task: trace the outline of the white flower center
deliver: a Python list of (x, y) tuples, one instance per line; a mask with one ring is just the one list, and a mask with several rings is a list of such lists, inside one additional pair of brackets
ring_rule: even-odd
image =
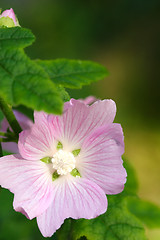
[(61, 149), (59, 150), (54, 154), (52, 159), (51, 160), (51, 161), (53, 165), (52, 165), (55, 170), (57, 170), (57, 173), (60, 175), (65, 175), (70, 172), (75, 168), (75, 163), (76, 161), (74, 156), (71, 152), (67, 152)]

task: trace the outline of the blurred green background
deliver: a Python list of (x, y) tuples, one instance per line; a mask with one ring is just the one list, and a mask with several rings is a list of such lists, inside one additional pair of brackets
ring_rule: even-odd
[[(71, 97), (77, 98), (92, 95), (102, 99), (107, 98), (111, 98), (117, 102), (117, 111), (116, 122), (120, 122), (123, 126), (125, 137), (125, 157), (128, 158), (136, 170), (138, 178), (140, 183), (139, 194), (142, 197), (160, 205), (160, 106), (160, 93), (159, 68), (160, 46), (159, 48), (160, 36), (160, 0), (136, 0), (132, 1), (126, 0), (112, 1), (92, 0), (83, 0), (79, 1), (71, 0), (0, 0), (0, 6), (3, 10), (12, 7), (17, 15), (21, 26), (31, 29), (36, 36), (36, 42), (30, 47), (26, 51), (31, 58), (51, 59), (56, 58), (65, 58), (97, 61), (105, 66), (109, 70), (110, 74), (106, 79), (79, 90), (70, 91)], [(160, 230), (156, 229), (147, 231), (149, 239), (154, 240), (160, 240)], [(13, 229), (18, 228), (22, 230), (22, 226), (17, 226), (12, 218)], [(0, 234), (0, 240), (5, 240), (2, 230)], [(6, 239), (11, 239), (11, 235)], [(7, 194), (4, 190), (3, 194)]]

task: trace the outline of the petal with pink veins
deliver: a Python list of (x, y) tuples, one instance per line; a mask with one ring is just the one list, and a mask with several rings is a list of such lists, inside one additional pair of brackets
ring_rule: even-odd
[(56, 150), (57, 141), (54, 138), (52, 130), (50, 125), (48, 124), (47, 119), (47, 114), (46, 114), (42, 112), (36, 112), (35, 115), (35, 123), (32, 128), (28, 130), (22, 131), (19, 136), (19, 140), (18, 145), (19, 151), (23, 158), (30, 160), (38, 160), (40, 159), (48, 156), (52, 157)]
[(124, 152), (124, 147), (123, 132), (120, 124), (114, 124), (116, 123), (110, 125), (101, 127), (94, 131), (90, 136), (86, 138), (82, 146), (81, 151), (77, 159), (76, 164), (76, 168), (80, 171), (81, 176), (95, 182), (99, 186), (104, 190), (106, 194), (116, 194), (120, 193), (123, 189), (126, 181), (126, 176), (127, 176), (125, 168), (123, 166), (123, 162), (121, 156)]
[(54, 136), (53, 136), (51, 127), (48, 123), (48, 119), (47, 121), (49, 115), (47, 113), (40, 111), (42, 112), (38, 112), (36, 111), (35, 110), (34, 115), (35, 126), (38, 127), (39, 131), (41, 131), (46, 138), (48, 143), (48, 145), (50, 145), (54, 142), (55, 142)]
[(107, 199), (105, 194), (103, 190), (93, 182), (89, 180), (81, 178), (77, 178), (70, 176), (66, 176), (55, 181), (55, 189), (52, 203), (44, 213), (37, 217), (37, 221), (39, 228), (41, 232), (44, 237), (48, 237), (52, 236), (55, 231), (61, 226), (65, 219), (70, 217), (76, 219), (82, 218), (91, 219), (96, 217), (105, 212), (107, 208)]
[(57, 116), (51, 115), (48, 117), (48, 121), (49, 121), (52, 127), (52, 130), (55, 137), (57, 139), (61, 142), (66, 150), (70, 151), (81, 148), (82, 143), (87, 136), (94, 130), (98, 127), (99, 127), (105, 124), (107, 125), (112, 123), (114, 119), (116, 112), (116, 106), (114, 101), (113, 100), (109, 100), (97, 101), (93, 104), (90, 106), (87, 105), (81, 101), (72, 99), (70, 101), (70, 106), (65, 112), (62, 116)]
[(0, 159), (0, 180), (1, 186), (10, 190), (14, 195), (14, 209), (19, 212), (21, 212), (26, 215), (29, 219), (31, 219), (43, 213), (48, 207), (51, 203), (52, 199), (53, 191), (54, 190), (53, 185), (52, 176), (49, 168), (43, 162), (29, 161), (25, 160), (18, 154), (16, 155), (11, 155), (5, 156)]

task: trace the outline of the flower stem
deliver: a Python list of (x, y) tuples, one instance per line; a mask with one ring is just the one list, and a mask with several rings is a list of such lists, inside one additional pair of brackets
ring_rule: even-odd
[(0, 96), (0, 107), (4, 115), (9, 123), (17, 138), (18, 138), (19, 134), (22, 130), (12, 111), (11, 105), (10, 107), (7, 102)]
[(14, 142), (18, 143), (18, 142), (17, 138), (0, 138), (0, 142)]
[(9, 137), (14, 138), (15, 137), (15, 133), (11, 132), (1, 132), (0, 130), (0, 136)]

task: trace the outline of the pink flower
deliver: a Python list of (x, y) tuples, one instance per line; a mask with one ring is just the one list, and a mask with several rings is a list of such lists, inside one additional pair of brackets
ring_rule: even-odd
[[(28, 129), (31, 127), (32, 127), (33, 123), (28, 117), (16, 110), (13, 111), (16, 118), (20, 125), (23, 130)], [(2, 148), (7, 151), (12, 153), (16, 153), (20, 152), (18, 150), (18, 144), (14, 142), (2, 142)], [(8, 128), (11, 130), (12, 130), (9, 125), (8, 121), (4, 118), (1, 123), (1, 129), (0, 131), (5, 132), (6, 132)]]
[(107, 208), (107, 199), (105, 194), (118, 194), (123, 190), (126, 179), (126, 172), (123, 166), (121, 156), (124, 151), (124, 146), (123, 133), (120, 124), (113, 123), (116, 112), (116, 108), (115, 103), (111, 100), (98, 101), (89, 106), (78, 100), (71, 99), (70, 101), (64, 104), (65, 113), (61, 116), (48, 115), (42, 112), (34, 112), (35, 124), (29, 129), (21, 132), (18, 144), (20, 154), (5, 156), (0, 159), (0, 184), (14, 193), (14, 200), (13, 205), (15, 210), (20, 212), (30, 219), (37, 217), (37, 222), (40, 230), (44, 237), (50, 237), (60, 227), (65, 219), (70, 217), (75, 219), (82, 218), (90, 219), (104, 213)]
[(14, 12), (12, 8), (11, 8), (8, 10), (3, 11), (1, 15), (0, 14), (0, 18), (4, 17), (8, 17), (12, 19), (15, 25), (15, 26), (19, 26), (19, 24)]

